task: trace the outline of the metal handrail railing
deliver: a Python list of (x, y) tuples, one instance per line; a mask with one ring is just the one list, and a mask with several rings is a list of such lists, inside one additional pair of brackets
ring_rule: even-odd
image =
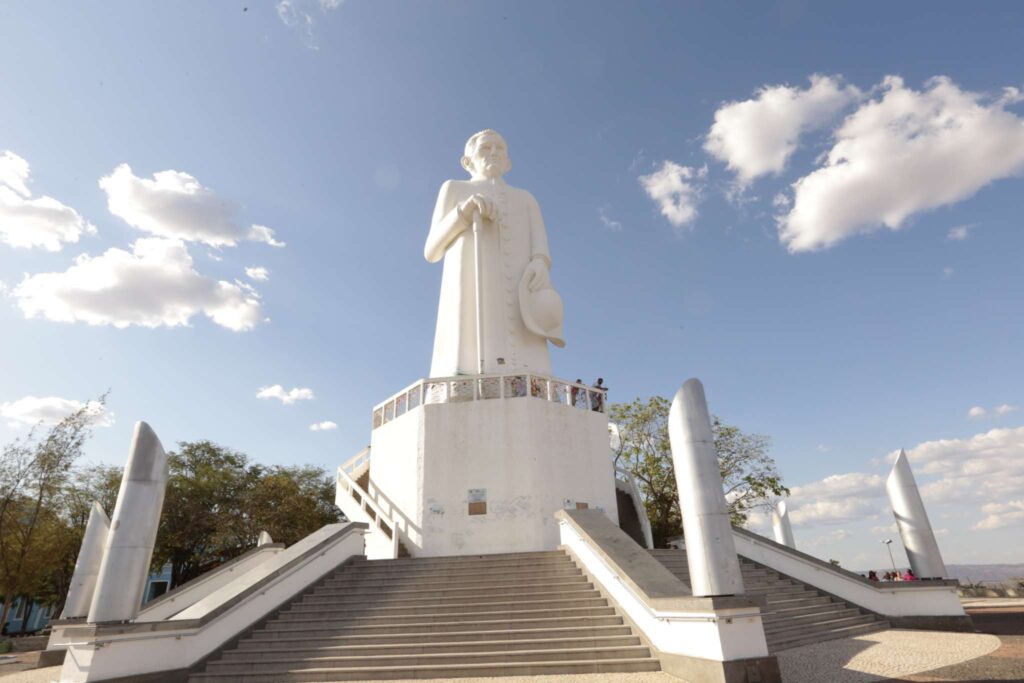
[(605, 413), (607, 406), (606, 390), (543, 375), (528, 373), (506, 373), (500, 374), (466, 375), (421, 379), (375, 406), (372, 413), (372, 429), (379, 427), (424, 404), (462, 402), (481, 400), (533, 397), (579, 409)]

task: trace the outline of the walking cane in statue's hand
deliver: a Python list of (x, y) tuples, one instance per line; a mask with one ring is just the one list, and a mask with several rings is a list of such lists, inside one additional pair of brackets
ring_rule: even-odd
[(483, 286), (481, 264), (481, 247), (480, 240), (482, 221), (481, 211), (477, 208), (473, 213), (473, 223), (472, 227), (474, 242), (475, 295), (476, 311), (476, 345), (478, 361), (478, 374), (484, 374), (484, 362), (483, 319), (482, 290)]

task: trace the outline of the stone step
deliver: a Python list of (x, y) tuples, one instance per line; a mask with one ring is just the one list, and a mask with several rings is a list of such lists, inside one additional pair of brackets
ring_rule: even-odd
[(570, 559), (566, 553), (560, 550), (552, 551), (538, 551), (518, 553), (503, 553), (476, 555), (441, 556), (425, 557), (414, 557), (377, 560), (370, 560), (363, 558), (354, 560), (349, 566), (362, 565), (385, 566), (403, 566), (412, 565), (423, 566), (435, 564), (452, 564), (503, 561), (521, 561), (525, 562), (553, 558), (558, 558), (564, 560)]
[(817, 593), (809, 593), (805, 594), (781, 594), (776, 596), (770, 594), (766, 596), (767, 610), (769, 612), (814, 605), (822, 605), (833, 604), (834, 601), (829, 596), (821, 595)]
[(782, 636), (792, 633), (800, 633), (818, 630), (830, 630), (874, 622), (877, 618), (873, 615), (859, 614), (830, 618), (812, 623), (795, 622), (791, 621), (766, 625), (765, 630), (766, 637)]
[(304, 657), (278, 653), (277, 657), (249, 658), (211, 661), (205, 670), (210, 673), (224, 672), (240, 674), (256, 672), (263, 673), (292, 671), (298, 669), (320, 669), (391, 666), (412, 667), (436, 665), (495, 664), (501, 663), (577, 661), (581, 659), (630, 659), (650, 656), (650, 650), (644, 645), (554, 649), (549, 648), (517, 651), (396, 654)]
[(457, 582), (464, 585), (511, 580), (526, 582), (542, 581), (546, 579), (561, 579), (572, 576), (582, 576), (581, 570), (572, 565), (552, 569), (541, 569), (519, 572), (497, 571), (490, 573), (465, 572), (443, 573), (415, 573), (399, 576), (382, 576), (371, 574), (356, 574), (346, 572), (325, 580), (322, 585), (326, 587), (342, 587), (346, 588), (376, 586), (446, 585)]
[(789, 595), (810, 592), (815, 593), (814, 589), (809, 587), (804, 584), (793, 584), (774, 587), (763, 587), (745, 588), (745, 592), (750, 594), (767, 595)]
[(369, 572), (395, 574), (399, 573), (461, 570), (463, 571), (505, 569), (515, 570), (520, 568), (559, 566), (565, 565), (575, 566), (574, 562), (563, 552), (551, 555), (525, 559), (514, 558), (490, 560), (484, 559), (469, 561), (457, 561), (449, 560), (437, 562), (430, 562), (431, 558), (420, 559), (360, 561), (354, 562), (346, 567), (346, 572)]
[(765, 624), (778, 620), (782, 620), (799, 617), (808, 614), (815, 614), (839, 611), (846, 609), (855, 609), (844, 603), (833, 602), (827, 603), (817, 602), (813, 604), (804, 606), (790, 607), (778, 610), (773, 609), (763, 612), (762, 618)]
[(769, 651), (773, 653), (784, 650), (825, 641), (862, 635), (888, 629), (890, 626), (888, 621), (877, 621), (850, 627), (818, 631), (812, 634), (797, 634), (786, 638), (768, 639)]
[(614, 613), (606, 616), (570, 616), (560, 615), (547, 617), (437, 621), (426, 620), (414, 623), (398, 624), (363, 623), (357, 624), (336, 620), (315, 620), (280, 622), (271, 622), (255, 633), (280, 633), (295, 634), (302, 633), (310, 637), (323, 637), (364, 634), (412, 633), (438, 633), (462, 631), (475, 629), (488, 630), (506, 630), (575, 627), (619, 626), (623, 624), (622, 618)]
[(318, 615), (303, 615), (285, 619), (278, 617), (267, 623), (266, 628), (270, 630), (277, 630), (288, 625), (302, 624), (358, 626), (363, 625), (414, 625), (434, 622), (449, 623), (480, 621), (513, 620), (576, 617), (594, 617), (615, 615), (614, 607), (608, 606), (559, 609), (521, 609), (510, 608), (468, 613), (452, 612), (430, 612), (419, 614), (394, 614), (380, 615), (372, 612), (349, 616), (338, 616), (330, 614)]
[(223, 653), (221, 660), (226, 661), (273, 658), (285, 653), (291, 656), (304, 657), (359, 655), (389, 655), (490, 652), (548, 649), (566, 649), (586, 647), (603, 648), (641, 645), (641, 639), (628, 633), (604, 637), (529, 638), (498, 640), (457, 640), (446, 642), (423, 641), (413, 636), (409, 637), (409, 641), (385, 644), (327, 645), (312, 647), (304, 643), (247, 641), (236, 649)]
[[(395, 582), (383, 581), (325, 584), (317, 588), (313, 593), (327, 595), (340, 593), (348, 595), (360, 592), (368, 592), (376, 595), (396, 594), (402, 591), (425, 591), (456, 590), (455, 585), (465, 590), (498, 590), (510, 585), (507, 581), (512, 580), (507, 577), (503, 579), (492, 578), (476, 580), (462, 580), (456, 583), (446, 580)], [(535, 590), (546, 587), (559, 586), (575, 582), (579, 584), (590, 583), (583, 574), (561, 578), (543, 577), (517, 581), (515, 585)]]
[(776, 615), (764, 615), (763, 620), (766, 633), (774, 632), (774, 626), (788, 625), (792, 626), (803, 625), (808, 625), (821, 622), (826, 622), (841, 618), (863, 616), (859, 608), (836, 604), (838, 609), (812, 612), (800, 615), (787, 615), (780, 617)]
[(422, 590), (375, 592), (354, 592), (338, 591), (327, 594), (319, 592), (306, 593), (296, 604), (305, 605), (324, 605), (365, 604), (369, 601), (378, 606), (403, 605), (409, 606), (463, 602), (491, 598), (495, 600), (504, 599), (529, 600), (542, 599), (562, 599), (587, 596), (598, 593), (590, 582), (574, 582), (563, 587), (546, 585), (542, 586), (523, 586), (511, 585), (506, 588), (454, 589), (439, 591)]
[(332, 615), (342, 618), (368, 616), (377, 617), (440, 614), (444, 615), (478, 613), (490, 613), (501, 610), (518, 611), (565, 609), (608, 606), (608, 601), (600, 596), (595, 590), (589, 596), (565, 599), (480, 601), (468, 602), (455, 601), (416, 606), (404, 605), (386, 605), (375, 602), (319, 605), (295, 604), (278, 615), (280, 619), (305, 618), (312, 615)]
[(358, 646), (381, 645), (402, 645), (413, 642), (425, 645), (482, 641), (491, 642), (516, 642), (522, 640), (554, 640), (566, 638), (602, 638), (628, 636), (632, 634), (631, 628), (618, 619), (618, 624), (597, 626), (582, 625), (563, 627), (524, 628), (499, 630), (477, 629), (466, 631), (455, 630), (447, 632), (408, 632), (380, 633), (376, 632), (310, 637), (304, 633), (295, 637), (284, 632), (254, 632), (238, 643), (240, 649), (261, 649), (278, 645), (285, 647)]
[(193, 683), (204, 681), (230, 681), (234, 683), (310, 683), (369, 679), (380, 680), (411, 678), (444, 678), (509, 676), (566, 675), (592, 673), (618, 673), (659, 671), (661, 667), (657, 659), (645, 658), (600, 660), (589, 658), (577, 661), (547, 662), (509, 662), (498, 664), (430, 665), (405, 667), (385, 666), (381, 667), (327, 668), (268, 673), (234, 674), (197, 673), (190, 676), (189, 681)]

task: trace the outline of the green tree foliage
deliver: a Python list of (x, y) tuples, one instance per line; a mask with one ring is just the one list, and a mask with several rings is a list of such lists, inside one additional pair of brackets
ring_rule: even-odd
[[(664, 547), (667, 539), (682, 533), (682, 520), (667, 428), (670, 402), (663, 397), (655, 396), (645, 401), (638, 398), (630, 403), (615, 403), (610, 406), (610, 419), (620, 427), (620, 444), (615, 457), (616, 465), (632, 473), (639, 484), (657, 547)], [(730, 503), (730, 513), (734, 524), (743, 525), (753, 509), (769, 507), (772, 497), (789, 494), (768, 452), (770, 443), (767, 437), (745, 433), (737, 427), (723, 423), (718, 417), (712, 417), (712, 426), (725, 494)]]
[(255, 547), (260, 531), (265, 530), (278, 542), (291, 544), (326, 524), (338, 521), (339, 513), (334, 504), (334, 481), (323, 469), (314, 467), (266, 467), (250, 463), (246, 455), (208, 441), (179, 442), (179, 451), (169, 452), (169, 477), (152, 565), (154, 570), (169, 562), (172, 570), (172, 586), (179, 585)]
[(64, 561), (68, 547), (76, 546), (75, 532), (64, 505), (73, 465), (81, 455), (83, 446), (89, 437), (97, 406), (105, 403), (105, 394), (96, 402), (87, 404), (44, 432), (38, 425), (25, 437), (5, 446), (0, 452), (0, 593), (3, 597), (3, 606), (0, 610), (0, 624), (5, 623), (14, 599), (17, 595), (53, 597), (53, 586), (71, 580)]

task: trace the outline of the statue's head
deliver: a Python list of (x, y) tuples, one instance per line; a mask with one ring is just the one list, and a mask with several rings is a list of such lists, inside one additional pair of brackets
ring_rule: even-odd
[(507, 144), (502, 136), (494, 130), (488, 129), (474, 134), (467, 141), (461, 163), (474, 180), (500, 178), (511, 169), (511, 163), (508, 156)]

